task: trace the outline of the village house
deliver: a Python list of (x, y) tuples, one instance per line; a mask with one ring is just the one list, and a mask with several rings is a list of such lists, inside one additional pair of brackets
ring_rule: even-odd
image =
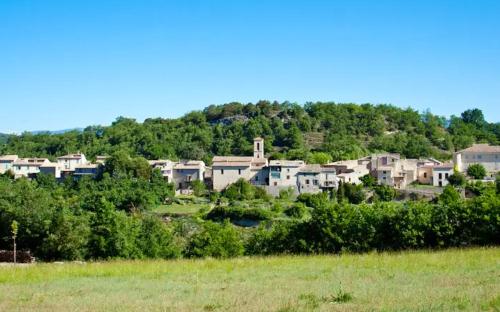
[(339, 161), (327, 164), (325, 167), (331, 167), (335, 168), (337, 177), (340, 180), (345, 183), (359, 184), (363, 182), (361, 182), (360, 178), (370, 173), (368, 167), (371, 160), (364, 158), (357, 160), (349, 160)]
[(62, 172), (63, 171), (74, 171), (75, 167), (78, 165), (87, 164), (88, 162), (84, 154), (80, 153), (76, 153), (74, 154), (70, 154), (62, 156), (57, 158), (57, 163), (61, 165)]
[(434, 166), (432, 169), (432, 185), (434, 186), (443, 187), (447, 185), (448, 185), (448, 177), (452, 175), (454, 171), (454, 164), (452, 163), (446, 163), (448, 164), (443, 164)]
[(459, 172), (466, 172), (469, 166), (473, 164), (480, 164), (484, 166), (488, 174), (492, 177), (498, 172), (500, 171), (500, 146), (494, 146), (487, 144), (475, 144), (470, 147), (454, 153), (454, 162)]
[(14, 162), (18, 159), (18, 155), (2, 155), (4, 156), (0, 156), (0, 174), (3, 174), (12, 169), (12, 163)]
[(46, 162), (48, 163), (43, 163), (39, 168), (39, 173), (43, 174), (50, 175), (54, 176), (56, 179), (60, 179), (61, 177), (61, 165), (57, 163), (53, 162)]
[(174, 164), (175, 163), (169, 160), (149, 160), (148, 162), (153, 169), (159, 169), (162, 174), (162, 175), (166, 181), (166, 182), (171, 183), (174, 181), (173, 176)]
[(338, 180), (336, 176), (336, 172), (335, 168), (331, 167), (324, 167), (320, 165), (316, 164), (310, 164), (302, 167), (299, 171), (297, 175), (297, 185), (299, 193), (318, 193), (323, 191), (327, 191), (338, 187)]
[(297, 176), (301, 169), (305, 166), (305, 162), (301, 160), (270, 160), (268, 168), (268, 185), (266, 188), (269, 193), (274, 196), (277, 196), (281, 190), (286, 189), (292, 188), (297, 195), (298, 193)]
[(75, 166), (74, 168), (73, 177), (76, 179), (78, 179), (85, 176), (94, 177), (98, 175), (101, 167), (101, 165), (97, 164), (85, 163), (87, 164), (80, 164)]
[(12, 164), (11, 170), (13, 173), (15, 178), (26, 177), (31, 178), (35, 176), (36, 174), (40, 172), (40, 166), (51, 162), (46, 158), (17, 158)]
[(215, 156), (212, 161), (212, 169), (213, 189), (217, 191), (221, 191), (231, 184), (242, 178), (250, 182), (255, 185), (268, 185), (269, 181), (268, 173), (267, 169), (268, 161), (264, 156), (264, 139), (260, 138), (254, 138), (254, 156)]
[(194, 181), (199, 181), (204, 182), (205, 168), (205, 164), (203, 161), (193, 160), (183, 161), (176, 163), (173, 167), (173, 181), (175, 184), (177, 191), (181, 193), (189, 193), (191, 189), (191, 183)]

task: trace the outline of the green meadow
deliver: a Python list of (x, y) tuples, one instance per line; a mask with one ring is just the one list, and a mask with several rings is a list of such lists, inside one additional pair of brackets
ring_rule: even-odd
[(375, 253), (352, 255), (286, 256), (238, 258), (223, 260), (212, 259), (196, 260), (176, 260), (120, 261), (77, 263), (43, 263), (15, 266), (10, 265), (0, 266), (0, 311), (278, 311), (500, 311), (500, 248), (478, 248), (474, 249), (452, 249), (444, 251), (410, 251), (398, 253)]

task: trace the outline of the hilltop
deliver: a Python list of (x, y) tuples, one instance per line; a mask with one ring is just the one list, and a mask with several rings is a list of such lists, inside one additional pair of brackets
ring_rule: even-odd
[(249, 155), (252, 150), (252, 139), (258, 135), (266, 138), (266, 153), (272, 158), (304, 159), (310, 162), (320, 162), (359, 158), (373, 152), (383, 151), (399, 153), (408, 158), (414, 158), (431, 156), (440, 159), (449, 159), (454, 151), (470, 146), (473, 142), (486, 142), (497, 145), (500, 141), (500, 123), (487, 123), (482, 113), (479, 109), (466, 110), (459, 116), (443, 117), (427, 112), (419, 112), (410, 108), (403, 109), (391, 105), (353, 104), (342, 104), (318, 102), (302, 105), (286, 102), (282, 103), (262, 101), (254, 104), (231, 103), (222, 105), (212, 105), (201, 111), (194, 111), (176, 119), (152, 118), (140, 123), (133, 119), (119, 117), (109, 126), (92, 126), (62, 133), (27, 133), (9, 136), (0, 148), (0, 154), (17, 154), (21, 156), (55, 157), (72, 152), (80, 151), (92, 157), (99, 154), (111, 154), (119, 150), (150, 159), (199, 159), (209, 163), (213, 155)]

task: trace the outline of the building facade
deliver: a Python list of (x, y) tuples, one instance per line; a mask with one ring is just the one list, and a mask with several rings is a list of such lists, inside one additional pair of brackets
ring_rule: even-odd
[(480, 164), (484, 166), (489, 176), (494, 177), (495, 174), (500, 171), (500, 146), (494, 146), (487, 144), (475, 144), (470, 147), (463, 150), (459, 151), (454, 154), (454, 162), (456, 166), (458, 171), (462, 172), (466, 172), (469, 166), (473, 164)]

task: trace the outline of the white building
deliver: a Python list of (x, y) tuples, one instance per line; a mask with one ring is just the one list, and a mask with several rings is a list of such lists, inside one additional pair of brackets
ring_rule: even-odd
[(173, 176), (174, 176), (173, 172), (175, 163), (169, 160), (150, 160), (149, 163), (152, 168), (160, 170), (160, 171), (165, 179), (168, 183), (172, 183), (174, 181)]
[(0, 174), (3, 174), (8, 171), (12, 169), (12, 163), (16, 161), (18, 158), (18, 156), (16, 155), (2, 155), (4, 156), (0, 156)]
[(300, 169), (297, 175), (297, 185), (299, 193), (318, 193), (326, 190), (330, 190), (338, 187), (338, 179), (336, 176), (336, 172), (335, 168), (331, 167), (325, 167), (315, 164), (310, 165), (306, 165)]
[(448, 177), (452, 175), (454, 172), (454, 165), (451, 163), (447, 163), (449, 164), (445, 164), (434, 166), (432, 169), (432, 185), (435, 186), (443, 187), (449, 184), (448, 179)]
[(267, 167), (268, 161), (264, 156), (264, 141), (261, 137), (254, 140), (254, 156), (214, 156), (212, 163), (212, 169), (213, 189), (217, 191), (221, 191), (231, 184), (242, 178), (250, 182), (255, 185), (268, 185)]
[(61, 169), (64, 171), (74, 171), (75, 167), (78, 165), (84, 165), (88, 163), (88, 162), (84, 154), (80, 153), (75, 153), (77, 154), (70, 154), (62, 156), (57, 158), (57, 163), (61, 165)]
[(271, 195), (275, 196), (279, 195), (280, 190), (286, 189), (293, 188), (295, 193), (298, 194), (297, 176), (301, 169), (305, 166), (305, 162), (301, 160), (270, 160), (268, 168), (268, 185), (267, 190)]
[(199, 181), (204, 182), (205, 168), (205, 163), (202, 161), (192, 160), (187, 161), (183, 161), (176, 163), (173, 167), (173, 182), (175, 183), (176, 189), (180, 192), (189, 192), (191, 188), (191, 183), (194, 181)]
[(461, 172), (466, 172), (469, 166), (473, 164), (480, 164), (484, 166), (488, 174), (493, 177), (496, 173), (500, 171), (500, 146), (493, 146), (486, 144), (474, 144), (473, 146), (457, 152), (454, 155), (454, 162), (457, 167), (457, 170)]

